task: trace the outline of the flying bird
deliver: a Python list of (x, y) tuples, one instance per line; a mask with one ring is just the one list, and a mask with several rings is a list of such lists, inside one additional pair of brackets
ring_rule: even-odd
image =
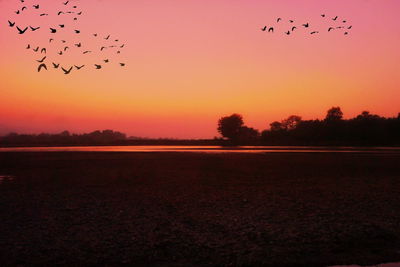
[(35, 48), (37, 49), (33, 49), (34, 52), (38, 52), (39, 51), (39, 47)]
[(19, 32), (19, 34), (24, 34), (28, 28), (27, 26), (24, 30), (21, 30), (18, 26), (16, 27)]
[(73, 67), (72, 66), (67, 70), (62, 67), (62, 70), (64, 71), (64, 75), (65, 73), (66, 75), (70, 73), (72, 71)]
[(318, 31), (314, 31), (309, 34), (315, 34), (320, 33)]
[(290, 23), (293, 23), (295, 21), (293, 20), (289, 20)]
[(293, 26), (292, 28), (292, 32), (293, 31), (298, 28), (295, 26)]
[(290, 31), (288, 31), (284, 33), (288, 34), (286, 35), (290, 35)]
[(67, 46), (64, 48), (64, 52), (68, 49), (70, 48)]
[(20, 11), (18, 10), (14, 12), (17, 14), (20, 14)]
[(266, 31), (267, 30), (267, 26), (263, 26), (265, 27), (261, 28), (262, 31)]
[(48, 14), (47, 13), (43, 13), (38, 16), (48, 16)]
[(110, 60), (107, 59), (103, 60), (105, 63), (109, 63), (109, 61)]
[(35, 31), (39, 29), (41, 28), (39, 27), (35, 27), (37, 28), (30, 26), (29, 26), (31, 30), (31, 31)]
[(108, 47), (103, 47), (105, 46), (101, 47), (100, 51), (102, 51)]
[(328, 32), (330, 32), (331, 30), (335, 30), (333, 29), (335, 28), (331, 27), (328, 29)]
[(47, 56), (43, 57), (41, 60), (37, 60), (37, 62), (42, 63), (43, 63)]
[(75, 33), (79, 34), (80, 32), (80, 30), (75, 30)]
[(61, 28), (64, 28), (66, 26), (63, 24), (59, 24), (60, 29)]
[(41, 51), (41, 53), (45, 53), (46, 55), (47, 51), (46, 48), (42, 48)]
[(39, 9), (40, 5), (38, 3), (37, 5), (33, 5), (33, 6), (35, 9)]
[(301, 26), (305, 26), (303, 27), (308, 28), (309, 27), (309, 23), (304, 24)]
[(272, 27), (271, 26), (268, 30), (268, 32), (272, 32), (273, 33), (274, 32), (274, 28)]
[(62, 3), (65, 5), (66, 5), (70, 2), (68, 1)]
[(38, 72), (40, 72), (43, 67), (47, 72), (47, 68), (46, 64), (43, 63), (39, 65), (38, 68)]
[(57, 14), (58, 16), (62, 14), (64, 14), (64, 12), (63, 11), (59, 11)]
[(278, 18), (277, 21), (278, 22), (282, 20), (281, 18)]
[(107, 40), (111, 37), (110, 36), (109, 34), (108, 36), (103, 39)]
[(97, 69), (101, 69), (103, 67), (100, 65), (94, 64), (96, 68)]
[(85, 66), (86, 65), (76, 66), (75, 64), (75, 68), (78, 70), (79, 70)]
[(8, 19), (9, 27), (13, 27), (15, 24), (15, 22), (12, 22), (9, 20)]
[(52, 63), (54, 68), (57, 69), (58, 68), (60, 64), (58, 64)]
[(338, 17), (339, 16), (337, 16), (332, 19), (332, 20), (336, 21)]
[(350, 26), (346, 29), (351, 29), (353, 27), (351, 26)]
[(321, 14), (321, 17), (326, 17), (326, 15), (325, 14)]
[(83, 54), (91, 53), (91, 51), (84, 51)]
[(50, 28), (51, 33), (56, 33), (58, 31), (56, 29), (52, 28)]
[(64, 53), (61, 51), (59, 51), (58, 54), (61, 55)]
[(80, 48), (82, 45), (83, 44), (79, 43), (74, 45), (77, 47)]
[(31, 47), (29, 43), (26, 48), (26, 49), (30, 49)]
[(120, 63), (120, 66), (123, 67), (125, 66), (125, 63)]

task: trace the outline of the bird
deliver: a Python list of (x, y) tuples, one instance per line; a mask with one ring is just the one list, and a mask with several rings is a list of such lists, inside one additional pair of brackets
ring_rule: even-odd
[(126, 45), (124, 44), (119, 47), (122, 48)]
[(27, 7), (26, 6), (22, 7), (21, 11), (22, 10), (23, 11), (27, 9)]
[(46, 69), (47, 71), (47, 67), (46, 64), (43, 63), (39, 65), (38, 68), (38, 72), (40, 72), (42, 68)]
[(39, 47), (35, 48), (37, 49), (33, 49), (34, 52), (38, 52), (39, 51)]
[(65, 5), (66, 5), (70, 2), (68, 1), (62, 3)]
[(108, 36), (103, 39), (107, 40), (111, 37), (110, 36), (109, 34)]
[(59, 51), (58, 54), (61, 55), (64, 53), (61, 51)]
[(41, 51), (41, 53), (45, 53), (46, 55), (47, 51), (46, 48), (42, 48)]
[(338, 17), (337, 15), (336, 17), (332, 18), (332, 20), (336, 21)]
[(81, 12), (77, 13), (77, 15), (81, 15), (82, 14), (82, 10)]
[(267, 30), (267, 26), (263, 26), (265, 27), (261, 28), (262, 31), (266, 31)]
[(309, 27), (309, 23), (304, 24), (301, 26), (305, 26), (303, 27), (308, 28)]
[(102, 51), (108, 47), (103, 47), (105, 46), (101, 47), (100, 51)]
[(98, 37), (97, 36), (96, 32), (95, 34), (93, 34), (94, 37)]
[(15, 24), (15, 22), (12, 22), (9, 20), (8, 19), (9, 27), (13, 27)]
[(348, 21), (344, 20), (341, 22), (345, 23)]
[(331, 30), (335, 30), (333, 29), (335, 28), (331, 27), (328, 29), (328, 32), (330, 32)]
[(79, 34), (80, 32), (80, 30), (75, 30), (75, 33)]
[(48, 16), (48, 14), (47, 13), (43, 13), (38, 16)]
[(320, 33), (318, 31), (314, 31), (309, 34), (313, 34)]
[(65, 47), (64, 48), (64, 52), (68, 49), (70, 48), (67, 46)]
[(47, 56), (43, 57), (41, 60), (37, 60), (37, 62), (42, 63), (43, 63)]
[(101, 69), (103, 67), (100, 65), (94, 64), (96, 68), (97, 69)]
[(109, 61), (110, 60), (107, 59), (103, 60), (105, 63), (109, 63)]
[(49, 44), (50, 43), (55, 39), (50, 38), (49, 40)]
[(120, 63), (120, 66), (124, 67), (125, 65), (125, 63)]
[(83, 54), (91, 53), (91, 51), (84, 51)]
[(54, 68), (58, 69), (56, 68), (58, 68), (60, 64), (58, 64), (52, 63)]
[(19, 32), (19, 34), (24, 34), (28, 28), (27, 26), (24, 30), (21, 30), (18, 26), (16, 27)]
[(348, 32), (345, 32), (344, 35), (348, 35)]
[(353, 27), (351, 26), (350, 26), (346, 29), (351, 29)]
[(26, 49), (30, 49), (31, 47), (29, 43), (26, 48)]
[(278, 22), (282, 20), (281, 18), (278, 18), (277, 21)]
[(56, 29), (52, 28), (50, 28), (51, 33), (56, 33), (58, 31)]
[(290, 31), (288, 31), (284, 33), (288, 34), (286, 35), (290, 35)]
[(289, 20), (290, 23), (293, 23), (295, 21), (293, 20)]
[(76, 47), (81, 47), (81, 43), (77, 43), (79, 44), (75, 44)]
[(292, 28), (292, 32), (293, 31), (298, 28), (295, 26), (293, 26)]
[(20, 11), (18, 10), (14, 12), (17, 14), (20, 14)]
[(39, 9), (40, 5), (38, 3), (37, 5), (33, 5), (33, 6), (35, 9)]
[(62, 67), (62, 69), (64, 72), (64, 74), (68, 74), (72, 71), (73, 67), (72, 66), (67, 70)]
[(75, 68), (78, 70), (79, 70), (85, 66), (86, 65), (76, 66), (75, 64)]
[(63, 11), (59, 11), (57, 14), (58, 16), (62, 14), (64, 14), (64, 12)]
[(59, 24), (60, 29), (61, 28), (64, 28), (66, 26), (63, 24)]
[(321, 17), (326, 17), (326, 15), (325, 14), (321, 14)]
[(30, 26), (29, 26), (31, 30), (31, 31), (35, 31), (39, 29), (41, 28), (39, 27), (35, 27), (37, 28)]
[(274, 32), (274, 28), (272, 27), (271, 26), (268, 30), (268, 32)]
[(60, 40), (63, 42), (61, 43), (66, 43), (66, 41), (64, 40)]
[(120, 54), (122, 52), (118, 51), (117, 50), (117, 54)]

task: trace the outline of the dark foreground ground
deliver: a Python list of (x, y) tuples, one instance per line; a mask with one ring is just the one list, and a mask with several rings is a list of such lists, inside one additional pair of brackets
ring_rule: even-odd
[(352, 263), (365, 264), (400, 261), (400, 154), (321, 154), (315, 153), (233, 154), (149, 153), (0, 153), (0, 175), (13, 175), (16, 179), (0, 181), (0, 265), (37, 265), (108, 264), (191, 266), (195, 265), (254, 266), (321, 266)]

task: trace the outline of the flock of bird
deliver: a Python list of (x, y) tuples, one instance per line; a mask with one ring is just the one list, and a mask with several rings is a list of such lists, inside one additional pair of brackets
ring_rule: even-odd
[[(89, 49), (80, 41), (72, 43), (68, 45), (69, 42), (64, 39), (62, 39), (63, 31), (68, 28), (67, 23), (63, 23), (56, 26), (49, 27), (48, 32), (49, 36), (48, 41), (48, 47), (40, 47), (27, 44), (26, 49), (38, 54), (41, 54), (41, 58), (36, 60), (38, 64), (37, 71), (48, 70), (48, 68), (58, 69), (62, 70), (64, 74), (70, 74), (74, 69), (77, 71), (89, 66), (86, 64), (64, 66), (61, 61), (70, 49), (78, 49), (77, 52), (82, 54), (82, 56), (96, 51), (101, 53), (106, 50), (112, 50), (112, 54), (120, 54), (125, 45), (119, 42), (119, 39), (113, 39), (109, 33), (107, 36), (101, 36), (97, 33), (91, 33), (92, 37), (99, 39), (103, 44), (95, 50)], [(55, 14), (41, 13), (41, 5), (32, 3), (32, 7), (27, 2), (30, 0), (19, 0), (22, 5), (23, 6), (14, 13), (20, 17), (26, 10), (33, 9), (34, 11), (38, 11), (36, 15), (41, 17), (50, 16), (72, 15), (72, 20), (76, 22), (83, 13), (83, 11), (77, 11), (78, 7), (77, 5), (72, 5), (69, 0), (64, 1), (60, 3), (63, 8)], [(24, 27), (17, 25), (15, 21), (8, 20), (8, 26), (16, 29), (17, 33), (21, 35), (27, 33), (27, 31), (34, 32), (46, 29), (40, 26), (25, 25)], [(104, 58), (92, 65), (94, 69), (102, 69), (105, 64), (109, 64), (112, 60), (108, 58)], [(57, 51), (54, 55), (49, 54), (50, 50), (54, 50), (49, 47), (54, 48), (56, 42), (62, 44), (62, 48)], [(81, 35), (81, 29), (71, 28), (70, 33), (82, 36)], [(126, 64), (122, 62), (116, 62), (120, 67), (124, 67)], [(50, 56), (53, 60), (49, 60)]]
[[(330, 25), (332, 26), (327, 27), (326, 31), (329, 32), (336, 30), (342, 30), (344, 35), (348, 35), (350, 30), (352, 29), (352, 25), (347, 25), (347, 20), (339, 19), (339, 16), (336, 16), (330, 19), (334, 22), (335, 22), (335, 25)], [(311, 28), (311, 24), (309, 22), (301, 24), (302, 25), (295, 25), (295, 21), (293, 20), (288, 20), (289, 24), (290, 22), (290, 28), (285, 30), (283, 34), (290, 35), (294, 33), (300, 28), (307, 29), (310, 35), (311, 34), (312, 35), (320, 33), (319, 31), (315, 30), (308, 30)], [(272, 26), (268, 27), (269, 26), (265, 26), (261, 28), (261, 31), (270, 33), (274, 33), (275, 31), (276, 26)], [(329, 19), (326, 14), (321, 14), (322, 19)], [(276, 21), (277, 24), (281, 22), (283, 18), (277, 18)], [(339, 26), (338, 23), (343, 23)]]

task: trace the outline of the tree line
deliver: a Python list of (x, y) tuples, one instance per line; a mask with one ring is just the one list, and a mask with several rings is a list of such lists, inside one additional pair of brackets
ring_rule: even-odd
[(320, 145), (353, 146), (396, 146), (400, 145), (400, 112), (397, 117), (387, 118), (365, 111), (353, 118), (349, 119), (343, 119), (343, 113), (340, 107), (331, 107), (323, 120), (303, 120), (301, 116), (296, 115), (292, 115), (287, 118), (280, 121), (275, 121), (271, 123), (269, 128), (260, 132), (259, 130), (245, 126), (242, 115), (236, 114), (220, 118), (218, 122), (218, 131), (222, 136), (225, 143), (232, 145)]

